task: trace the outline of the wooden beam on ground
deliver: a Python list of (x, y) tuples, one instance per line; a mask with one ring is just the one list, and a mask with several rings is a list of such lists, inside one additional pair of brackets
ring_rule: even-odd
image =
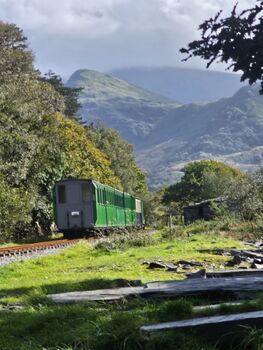
[(144, 288), (145, 287), (124, 287), (122, 288), (106, 289), (87, 291), (72, 292), (55, 294), (48, 295), (54, 302), (59, 303), (72, 303), (86, 301), (113, 301), (122, 299), (129, 296), (135, 295), (139, 295)]
[(258, 326), (262, 326), (263, 318), (263, 311), (253, 311), (255, 312), (240, 313), (228, 315), (215, 316), (209, 317), (204, 317), (185, 320), (181, 321), (167, 322), (157, 324), (141, 326), (140, 331), (146, 333), (158, 332), (162, 331), (175, 330), (179, 330), (198, 329), (198, 333), (203, 329), (207, 337), (213, 336), (217, 337), (223, 334), (230, 333), (236, 330), (240, 330), (243, 328), (239, 327), (245, 325)]
[[(230, 277), (249, 276), (262, 276), (263, 278), (263, 269), (258, 269), (254, 268), (256, 269), (240, 269), (213, 271), (206, 271), (205, 274), (206, 278), (213, 278)], [(189, 278), (193, 275), (194, 277), (197, 272), (193, 273), (190, 273), (186, 274)]]
[[(243, 301), (239, 301), (227, 302), (218, 304), (214, 304), (198, 306), (194, 306), (193, 309), (194, 312), (197, 312), (205, 310), (215, 310), (219, 309), (223, 306), (238, 306), (242, 305), (246, 302), (248, 301), (244, 300)], [(252, 301), (251, 304), (252, 305), (253, 305)]]
[(194, 279), (189, 279), (177, 281), (153, 282), (147, 284), (145, 289), (143, 291), (142, 297), (153, 296), (161, 297), (162, 296), (173, 297), (173, 296), (196, 295), (211, 293), (216, 292), (249, 292), (247, 293), (263, 291), (263, 278), (256, 276), (247, 276), (245, 277), (233, 277), (212, 278), (204, 279), (200, 278)]
[(247, 276), (245, 277), (230, 277), (201, 279), (203, 278), (170, 281), (158, 282), (152, 282), (140, 287), (130, 287), (111, 289), (106, 289), (87, 291), (73, 292), (48, 295), (54, 302), (61, 303), (71, 303), (83, 301), (118, 300), (125, 298), (140, 296), (142, 298), (147, 298), (151, 297), (160, 298), (169, 298), (192, 295), (200, 295), (226, 292), (247, 293), (251, 294), (263, 291), (263, 277), (254, 277)]

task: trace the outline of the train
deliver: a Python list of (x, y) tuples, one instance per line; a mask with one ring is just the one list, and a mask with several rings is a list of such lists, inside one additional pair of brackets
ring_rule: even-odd
[(114, 188), (91, 179), (83, 179), (69, 178), (56, 182), (53, 191), (54, 220), (59, 231), (63, 233), (65, 237), (72, 237), (90, 233), (107, 232), (114, 229), (126, 227), (133, 228), (143, 227), (145, 223), (143, 201), (127, 193)]

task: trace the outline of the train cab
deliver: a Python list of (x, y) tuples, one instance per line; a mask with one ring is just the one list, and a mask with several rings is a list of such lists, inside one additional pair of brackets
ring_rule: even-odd
[(80, 231), (86, 228), (94, 226), (93, 219), (93, 207), (92, 184), (90, 180), (84, 180), (68, 179), (63, 181), (57, 182), (54, 188), (54, 200), (56, 223), (59, 230), (63, 232), (70, 231)]

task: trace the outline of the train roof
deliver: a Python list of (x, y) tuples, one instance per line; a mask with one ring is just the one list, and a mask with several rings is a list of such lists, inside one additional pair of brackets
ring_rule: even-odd
[(109, 185), (103, 184), (95, 180), (91, 179), (81, 178), (70, 177), (65, 179), (57, 181), (56, 184), (67, 182), (78, 181), (76, 182), (81, 182), (85, 181), (87, 182), (91, 182), (95, 184), (95, 186), (97, 185), (107, 187), (112, 189), (121, 193), (123, 193), (130, 196), (135, 198), (136, 199), (141, 200), (124, 191), (122, 191), (113, 187)]

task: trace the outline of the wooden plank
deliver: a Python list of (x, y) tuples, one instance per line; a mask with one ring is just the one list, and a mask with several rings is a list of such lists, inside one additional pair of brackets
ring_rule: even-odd
[[(210, 271), (206, 271), (205, 275), (207, 279), (208, 278), (214, 278), (229, 277), (248, 276), (256, 276), (258, 275), (263, 277), (263, 269), (260, 269), (255, 268), (251, 269), (240, 269), (226, 270)], [(194, 276), (197, 272), (193, 273), (191, 273), (185, 274), (189, 277)]]
[(245, 248), (239, 249), (231, 249), (225, 248), (227, 249), (216, 248), (212, 248), (214, 249), (199, 249), (198, 252), (203, 253), (213, 254), (222, 255), (232, 255), (232, 256), (236, 255), (240, 255), (250, 257), (260, 256), (261, 258), (263, 255), (263, 249), (249, 249)]
[(117, 300), (130, 297), (139, 296), (144, 298), (153, 297), (159, 298), (166, 297), (176, 297), (190, 295), (198, 295), (222, 292), (235, 292), (250, 293), (263, 291), (263, 278), (255, 276), (252, 277), (248, 276), (246, 277), (230, 277), (224, 278), (224, 277), (215, 279), (211, 278), (205, 279), (197, 278), (199, 279), (189, 279), (177, 281), (152, 282), (140, 287), (130, 287), (111, 289), (107, 289), (78, 292), (73, 292), (49, 295), (52, 300), (58, 303), (69, 303), (82, 301), (107, 300)]
[(179, 330), (192, 329), (204, 327), (207, 332), (211, 328), (218, 330), (222, 327), (227, 332), (231, 331), (233, 327), (236, 327), (242, 325), (257, 325), (262, 324), (263, 320), (263, 311), (253, 311), (255, 312), (240, 313), (228, 315), (215, 316), (209, 317), (204, 317), (179, 321), (159, 323), (160, 324), (146, 325), (140, 328), (141, 332), (148, 333), (170, 330)]
[(218, 292), (222, 291), (237, 292), (241, 291), (244, 292), (257, 292), (263, 290), (263, 277), (254, 276), (252, 277), (248, 276), (246, 277), (224, 277), (216, 279), (211, 278), (207, 279), (189, 279), (177, 281), (153, 282), (146, 284), (147, 288), (143, 290), (143, 295), (151, 294), (171, 296), (192, 295), (196, 294), (200, 294), (210, 292)]
[(248, 301), (244, 300), (243, 301), (239, 301), (227, 302), (218, 304), (214, 304), (198, 306), (194, 306), (193, 309), (194, 312), (197, 312), (205, 310), (215, 310), (219, 309), (223, 306), (239, 306)]
[(47, 295), (55, 302), (58, 303), (70, 303), (88, 301), (110, 301), (119, 300), (129, 296), (135, 295), (139, 295), (144, 288), (145, 287), (124, 287), (122, 288), (106, 289), (86, 291), (73, 292), (54, 294)]

